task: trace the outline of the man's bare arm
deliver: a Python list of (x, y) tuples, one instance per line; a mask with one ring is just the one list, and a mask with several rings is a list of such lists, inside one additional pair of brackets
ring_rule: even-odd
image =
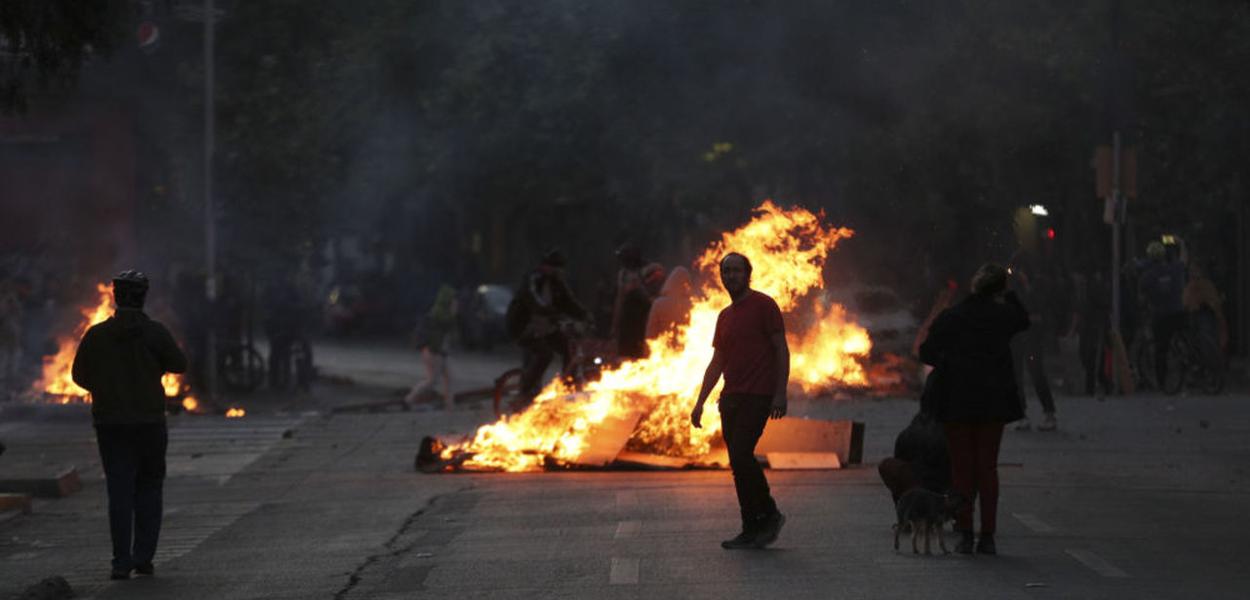
[(790, 354), (784, 332), (776, 332), (771, 335), (770, 339), (774, 349), (774, 355), (776, 362), (777, 380), (769, 416), (775, 419), (785, 416), (788, 404), (787, 397), (787, 391), (790, 366)]
[(696, 404), (691, 414), (691, 422), (694, 427), (700, 428), (704, 404), (713, 389), (719, 381), (723, 373), (724, 367), (724, 357), (719, 349), (714, 351), (713, 357), (706, 368), (702, 384)]

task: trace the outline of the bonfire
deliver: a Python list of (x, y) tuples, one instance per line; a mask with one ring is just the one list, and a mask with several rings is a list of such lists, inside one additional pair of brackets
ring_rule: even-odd
[[(32, 391), (37, 395), (61, 404), (91, 403), (90, 393), (76, 384), (72, 378), (72, 366), (79, 342), (89, 328), (106, 320), (113, 315), (113, 298), (111, 284), (101, 283), (96, 285), (97, 297), (96, 303), (80, 308), (81, 317), (73, 330), (58, 339), (56, 353), (43, 357), (42, 377), (34, 383)], [(198, 400), (191, 395), (182, 375), (166, 372), (161, 381), (166, 397), (173, 399), (181, 399), (180, 403), (183, 409), (189, 412), (196, 412), (201, 408)]]
[(791, 392), (814, 395), (841, 388), (865, 388), (870, 385), (867, 361), (873, 345), (867, 330), (854, 322), (841, 305), (824, 305), (819, 299), (825, 263), (839, 242), (854, 235), (850, 229), (825, 225), (824, 216), (798, 207), (785, 209), (768, 200), (755, 210), (751, 221), (709, 245), (693, 264), (696, 272), (691, 310), (687, 320), (650, 342), (648, 358), (623, 363), (603, 373), (600, 379), (575, 390), (558, 378), (549, 383), (524, 411), (483, 426), (461, 442), (438, 447), (439, 458), (464, 470), (536, 471), (556, 465), (576, 464), (590, 448), (596, 431), (625, 424), (630, 450), (697, 461), (710, 455), (719, 439), (719, 417), (715, 403), (708, 404), (701, 429), (692, 428), (688, 419), (713, 350), (711, 342), (718, 313), (731, 301), (720, 286), (717, 267), (722, 256), (732, 250), (747, 255), (755, 266), (750, 286), (773, 297), (784, 313), (791, 356)]

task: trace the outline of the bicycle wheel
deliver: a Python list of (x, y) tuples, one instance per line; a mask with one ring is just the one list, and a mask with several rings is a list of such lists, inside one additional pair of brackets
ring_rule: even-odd
[(1165, 380), (1162, 384), (1162, 390), (1167, 394), (1172, 395), (1178, 393), (1184, 386), (1188, 376), (1187, 372), (1190, 367), (1188, 359), (1189, 351), (1188, 341), (1179, 335), (1172, 339), (1166, 358), (1166, 367)]
[(265, 368), (263, 359), (257, 351), (249, 346), (240, 345), (223, 349), (218, 358), (219, 371), (226, 388), (232, 391), (249, 392), (255, 390), (264, 382)]
[(522, 368), (514, 368), (505, 372), (495, 380), (493, 395), (493, 409), (496, 417), (502, 417), (511, 409), (520, 395), (520, 388)]
[(1223, 389), (1226, 382), (1226, 370), (1223, 364), (1222, 358), (1214, 358), (1207, 356), (1195, 356), (1186, 383), (1188, 387), (1199, 389), (1202, 393), (1210, 395), (1219, 394)]
[(1154, 369), (1155, 361), (1153, 342), (1141, 341), (1134, 345), (1135, 350), (1130, 367), (1134, 382), (1139, 389), (1159, 389)]
[(1221, 393), (1226, 383), (1226, 369), (1221, 367), (1205, 369), (1207, 376), (1200, 388), (1203, 393), (1210, 395), (1215, 395)]

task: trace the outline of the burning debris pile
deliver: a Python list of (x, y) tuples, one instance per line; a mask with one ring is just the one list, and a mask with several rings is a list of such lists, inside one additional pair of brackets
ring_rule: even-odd
[(620, 452), (622, 435), (626, 452), (674, 459), (673, 465), (724, 463), (716, 404), (706, 406), (703, 429), (695, 429), (688, 423), (705, 368), (714, 352), (711, 343), (718, 313), (731, 302), (720, 287), (717, 266), (722, 255), (733, 250), (747, 255), (754, 265), (751, 286), (773, 297), (784, 313), (792, 358), (791, 387), (813, 396), (839, 388), (867, 388), (871, 385), (868, 360), (873, 345), (867, 330), (853, 322), (842, 305), (823, 305), (816, 293), (822, 288), (824, 263), (840, 241), (853, 235), (851, 229), (825, 226), (821, 216), (799, 207), (784, 209), (767, 200), (755, 212), (753, 220), (710, 245), (694, 264), (697, 273), (688, 320), (649, 343), (649, 356), (603, 372), (600, 379), (575, 390), (558, 378), (545, 387), (526, 410), (481, 427), (470, 438), (446, 445), (435, 439), (423, 444), (427, 470), (531, 471), (575, 465), (607, 464)]
[[(72, 379), (72, 366), (79, 342), (89, 328), (108, 319), (113, 313), (113, 300), (112, 289), (109, 284), (101, 283), (96, 286), (98, 298), (95, 304), (80, 309), (81, 318), (73, 330), (57, 339), (57, 353), (43, 357), (42, 376), (32, 385), (31, 394), (42, 400), (61, 404), (90, 403), (91, 399), (88, 391), (78, 386)], [(192, 395), (183, 375), (166, 372), (161, 381), (169, 407), (192, 413), (202, 412), (202, 407), (198, 399)]]

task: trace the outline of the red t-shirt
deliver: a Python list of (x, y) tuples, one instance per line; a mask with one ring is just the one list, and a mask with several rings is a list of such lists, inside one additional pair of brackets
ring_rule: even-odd
[(722, 353), (725, 360), (723, 394), (755, 394), (772, 396), (776, 391), (778, 374), (771, 336), (776, 333), (785, 333), (781, 310), (770, 296), (754, 290), (749, 290), (744, 297), (722, 310), (718, 317), (713, 343), (714, 347)]

